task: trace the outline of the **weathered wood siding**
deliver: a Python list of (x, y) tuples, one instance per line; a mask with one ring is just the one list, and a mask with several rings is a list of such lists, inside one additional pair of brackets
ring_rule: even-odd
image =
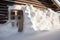
[(5, 5), (1, 3), (0, 4), (0, 24), (1, 24), (5, 23), (8, 19), (8, 7)]

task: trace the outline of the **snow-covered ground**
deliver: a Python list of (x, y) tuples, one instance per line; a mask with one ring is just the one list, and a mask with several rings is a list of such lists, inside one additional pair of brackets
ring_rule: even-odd
[[(22, 7), (24, 7), (23, 9), (24, 11), (24, 27), (23, 32), (18, 32), (18, 28), (17, 27), (13, 27), (11, 24), (11, 22), (7, 22), (6, 24), (0, 24), (0, 40), (60, 40), (60, 14), (56, 12), (55, 12), (52, 10), (48, 8), (48, 10), (43, 10), (43, 11), (35, 8), (31, 5), (32, 6), (27, 6), (27, 5)], [(18, 6), (18, 7), (23, 8), (19, 6)], [(17, 7), (16, 6), (16, 8), (17, 8)]]
[(26, 34), (22, 32), (22, 33), (19, 32), (18, 34), (18, 32), (14, 34), (7, 37), (0, 37), (0, 40), (60, 40), (60, 30), (56, 30), (54, 31), (42, 31), (30, 33), (28, 34), (27, 32)]

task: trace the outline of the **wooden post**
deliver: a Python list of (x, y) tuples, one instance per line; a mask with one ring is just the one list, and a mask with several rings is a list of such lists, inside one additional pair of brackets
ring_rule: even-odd
[[(18, 23), (18, 32), (22, 32), (23, 30), (23, 11), (19, 10), (18, 12), (19, 14), (17, 16), (18, 20), (17, 25)], [(20, 18), (18, 18), (19, 15)]]

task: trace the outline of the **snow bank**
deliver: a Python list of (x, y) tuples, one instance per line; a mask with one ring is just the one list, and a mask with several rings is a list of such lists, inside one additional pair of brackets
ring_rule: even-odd
[[(29, 29), (31, 31), (31, 30), (34, 30), (34, 31), (39, 31), (39, 30), (42, 30), (43, 31), (43, 30), (56, 30), (56, 29), (60, 29), (60, 19), (59, 19), (59, 14), (48, 8), (47, 10), (40, 10), (33, 7), (32, 5), (31, 6), (27, 6), (25, 11), (26, 11), (24, 15), (25, 15), (24, 17), (25, 17), (24, 26), (25, 28), (27, 28), (27, 29), (25, 29), (26, 31), (29, 32)], [(27, 30), (28, 29), (28, 30)]]
[[(48, 8), (47, 10), (41, 10), (36, 8), (31, 5), (30, 6), (26, 5), (22, 6), (20, 4), (17, 9), (17, 6), (16, 7), (14, 6), (10, 7), (13, 8), (11, 9), (16, 8), (16, 9), (21, 10), (22, 9), (24, 13), (24, 26), (23, 33), (32, 33), (36, 31), (50, 30), (53, 30), (60, 29), (60, 15), (56, 12), (55, 12), (52, 10)], [(3, 36), (6, 35), (4, 36), (9, 35), (16, 33), (18, 31), (17, 28), (18, 27), (12, 27), (11, 22), (7, 23), (6, 25), (2, 24), (4, 25), (0, 25), (0, 36), (3, 35)]]

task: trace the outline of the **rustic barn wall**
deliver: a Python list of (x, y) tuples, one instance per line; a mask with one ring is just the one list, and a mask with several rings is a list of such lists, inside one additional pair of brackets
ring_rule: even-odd
[[(27, 2), (27, 4), (33, 4), (34, 6), (38, 8), (41, 8), (41, 6), (43, 5), (43, 8), (47, 7), (47, 8), (51, 8), (52, 10), (54, 10), (54, 11), (59, 11), (60, 10), (60, 8), (58, 8), (58, 6), (56, 6), (56, 4), (54, 2), (52, 2), (53, 0), (8, 0), (8, 1), (16, 1), (15, 3), (17, 2), (18, 3), (24, 1), (23, 3), (25, 2), (25, 3)], [(41, 5), (41, 4), (43, 4)], [(18, 1), (18, 2), (17, 1)]]
[(7, 22), (8, 18), (8, 9), (7, 5), (5, 5), (2, 3), (0, 3), (0, 24), (3, 24)]
[[(3, 6), (0, 6), (0, 12), (1, 12), (1, 9), (2, 9), (3, 12), (3, 8), (7, 9), (5, 11), (7, 11), (7, 12), (5, 12), (5, 14), (8, 12), (8, 8), (7, 8), (7, 5), (18, 4), (20, 5), (22, 4), (24, 5), (24, 3), (27, 3), (29, 5), (29, 4), (32, 4), (35, 7), (39, 9), (41, 9), (43, 10), (48, 8), (50, 8), (56, 11), (60, 10), (60, 9), (59, 9), (53, 4), (53, 2), (51, 2), (51, 0), (10, 0), (10, 1), (8, 0), (8, 1), (2, 1), (0, 2), (1, 5), (6, 5), (6, 6), (3, 7)], [(12, 1), (16, 1), (16, 2), (12, 2)], [(22, 2), (21, 4), (20, 2)], [(11, 2), (10, 1), (11, 1)], [(2, 8), (1, 8), (2, 7)], [(0, 13), (1, 14), (1, 13)], [(6, 19), (6, 18), (5, 18)]]

